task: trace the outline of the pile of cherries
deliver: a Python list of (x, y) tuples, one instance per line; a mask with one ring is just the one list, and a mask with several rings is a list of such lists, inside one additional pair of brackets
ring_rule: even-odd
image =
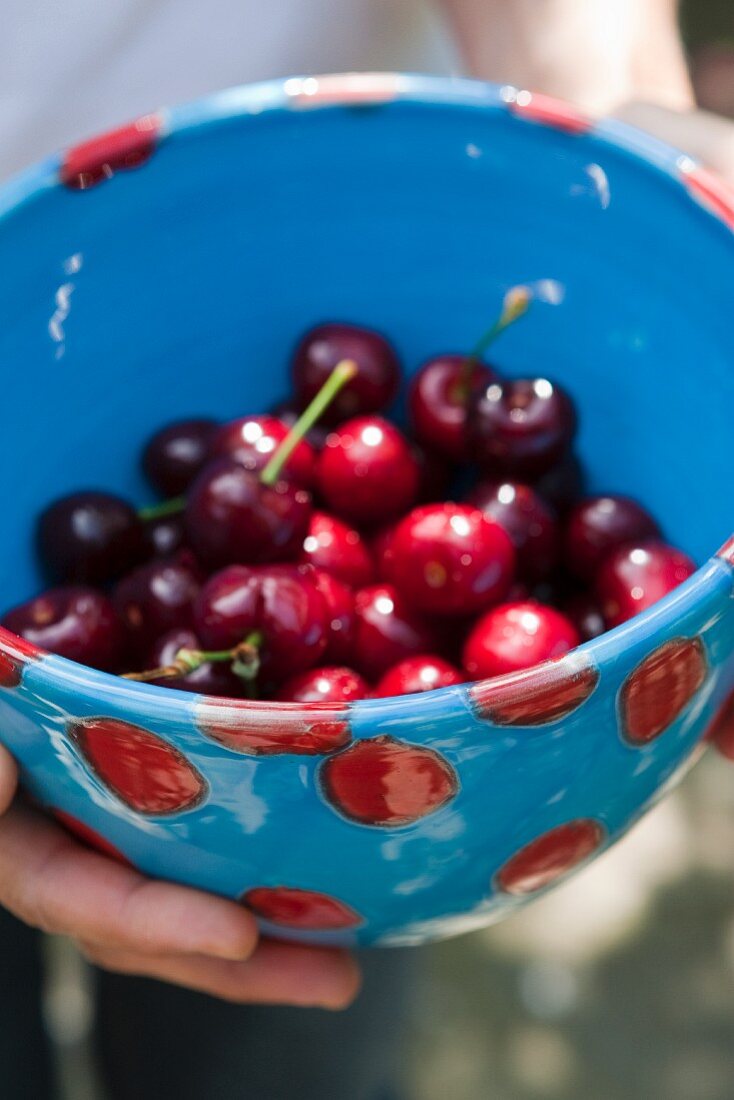
[(94, 667), (193, 692), (306, 703), (401, 695), (512, 672), (558, 656), (648, 607), (688, 577), (696, 566), (684, 554), (662, 541), (657, 522), (638, 503), (621, 495), (582, 497), (583, 473), (572, 452), (577, 420), (571, 397), (547, 378), (504, 379), (482, 359), (491, 341), (528, 309), (530, 292), (517, 287), (506, 296), (500, 316), (472, 354), (442, 355), (423, 364), (408, 385), (408, 431), (383, 416), (401, 389), (400, 365), (391, 344), (377, 332), (345, 324), (320, 324), (301, 339), (292, 361), (293, 396), (268, 414), (245, 416), (224, 424), (196, 418), (165, 426), (148, 441), (142, 456), (144, 471), (163, 502), (143, 510), (109, 492), (78, 492), (52, 503), (39, 518), (37, 537), (43, 565), (56, 586), (4, 615), (3, 625), (44, 649)]

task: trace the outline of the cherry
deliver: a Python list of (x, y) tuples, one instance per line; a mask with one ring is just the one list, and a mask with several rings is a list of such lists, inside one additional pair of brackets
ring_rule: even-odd
[(142, 461), (144, 471), (153, 487), (164, 497), (176, 497), (184, 493), (208, 460), (210, 446), (218, 428), (217, 422), (210, 419), (190, 419), (173, 423), (159, 430), (151, 437), (144, 450)]
[(701, 638), (678, 637), (662, 644), (642, 661), (625, 680), (619, 694), (619, 710), (621, 731), (626, 740), (634, 746), (646, 745), (665, 732), (692, 700), (704, 683), (707, 673), (707, 659)]
[(134, 509), (123, 499), (106, 492), (85, 491), (68, 495), (51, 504), (40, 516), (37, 533), (39, 550), (45, 569), (55, 580), (97, 584), (113, 579), (142, 560), (145, 554), (145, 541), (142, 523)]
[(200, 590), (194, 605), (194, 615), (195, 631), (205, 648), (215, 650), (226, 650), (236, 645), (259, 627), (260, 603), (259, 575), (256, 569), (238, 565), (232, 565), (212, 575)]
[(144, 521), (144, 534), (150, 555), (157, 557), (170, 557), (183, 547), (185, 537), (183, 515), (179, 514), (164, 515)]
[(566, 456), (537, 478), (533, 480), (532, 485), (536, 492), (553, 507), (557, 514), (563, 516), (574, 506), (585, 492), (585, 473), (577, 457), (571, 453)]
[(392, 541), (396, 525), (392, 524), (378, 530), (372, 537), (370, 541), (370, 548), (378, 579), (383, 580), (387, 578), (389, 570), (389, 564), (392, 554)]
[(2, 621), (3, 625), (35, 646), (82, 664), (108, 671), (118, 670), (122, 659), (124, 638), (123, 631), (111, 602), (101, 592), (82, 586), (67, 586), (50, 590), (8, 611)]
[(442, 658), (431, 655), (421, 655), (408, 658), (389, 669), (378, 682), (374, 696), (381, 697), (397, 696), (423, 692), (463, 683), (465, 678), (459, 670)]
[(355, 610), (357, 621), (353, 653), (353, 665), (370, 680), (377, 680), (391, 667), (407, 657), (435, 651), (439, 646), (439, 636), (433, 625), (426, 619), (411, 609), (400, 592), (391, 585), (382, 584), (368, 587), (357, 592), (355, 599)]
[(552, 572), (558, 562), (560, 546), (558, 526), (554, 514), (535, 490), (528, 486), (517, 482), (480, 482), (468, 497), (469, 501), (483, 512), (496, 520), (508, 534), (515, 548), (519, 576), (530, 582), (544, 579)]
[(195, 553), (207, 567), (215, 569), (236, 562), (252, 563), (288, 560), (296, 557), (307, 534), (311, 511), (311, 498), (307, 492), (288, 482), (278, 480), (274, 485), (264, 484), (260, 478), (232, 459), (219, 459), (207, 466), (194, 482), (189, 492), (185, 515), (185, 528), (188, 541)]
[(352, 589), (326, 571), (312, 569), (311, 578), (324, 603), (326, 613), (327, 631), (327, 645), (324, 656), (331, 662), (345, 662), (351, 659), (356, 628), (356, 619), (354, 605), (354, 595)]
[(419, 471), (418, 464), (407, 440), (395, 426), (382, 418), (372, 416), (349, 420), (328, 437), (326, 445), (318, 460), (318, 481), (320, 492), (332, 510), (338, 514), (359, 523), (372, 523), (385, 520), (402, 512), (415, 502), (419, 485)]
[[(272, 416), (249, 416), (227, 423), (219, 429), (211, 441), (210, 454), (212, 458), (231, 458), (250, 471), (258, 473), (264, 469), (288, 434), (291, 426)], [(304, 488), (311, 489), (315, 480), (316, 453), (310, 443), (301, 438), (283, 466), (282, 477)]]
[(660, 533), (658, 525), (651, 515), (632, 499), (618, 495), (592, 496), (578, 503), (569, 516), (565, 534), (565, 559), (567, 566), (576, 576), (588, 581), (593, 580), (606, 556), (623, 544), (657, 537)]
[(582, 641), (588, 641), (603, 634), (606, 628), (603, 614), (598, 602), (592, 594), (580, 593), (567, 600), (564, 607), (564, 612), (576, 628)]
[(161, 635), (175, 628), (190, 628), (193, 624), (193, 606), (200, 587), (198, 577), (192, 569), (172, 559), (162, 559), (141, 566), (117, 583), (112, 596), (113, 603), (136, 652), (143, 655)]
[(588, 819), (577, 819), (558, 826), (531, 841), (504, 864), (497, 874), (496, 881), (499, 888), (509, 894), (523, 896), (542, 889), (566, 874), (598, 849), (605, 837), (605, 831), (598, 822)]
[(416, 372), (411, 381), (408, 397), (408, 406), (411, 425), (417, 439), (428, 452), (432, 451), (453, 462), (468, 461), (467, 444), (467, 418), (470, 393), (489, 385), (497, 377), (489, 367), (479, 362), (471, 362), (466, 355), (444, 355), (429, 360)]
[(123, 803), (138, 813), (159, 816), (182, 812), (198, 805), (206, 795), (206, 782), (196, 769), (177, 749), (157, 735), (132, 723), (110, 717), (96, 717), (69, 722), (68, 734), (93, 772)]
[[(270, 415), (277, 418), (289, 429), (295, 425), (299, 417), (298, 407), (293, 400), (284, 400), (277, 404), (271, 411)], [(317, 453), (324, 447), (330, 429), (317, 423), (307, 432), (305, 437)]]
[(626, 621), (649, 607), (677, 587), (695, 572), (696, 567), (693, 561), (681, 551), (659, 540), (650, 539), (620, 547), (609, 555), (602, 564), (597, 574), (595, 587), (607, 627), (612, 628)]
[(477, 393), (471, 403), (468, 423), (470, 452), (485, 474), (531, 479), (538, 477), (560, 460), (569, 448), (576, 429), (576, 415), (571, 399), (561, 387), (544, 378), (492, 382)]
[(363, 919), (349, 906), (337, 899), (324, 894), (292, 887), (277, 886), (273, 887), (258, 887), (248, 890), (242, 898), (242, 903), (263, 920), (286, 927), (313, 930), (322, 930), (348, 928), (361, 924)]
[(389, 736), (379, 736), (372, 739), (357, 741), (344, 751), (327, 759), (321, 766), (321, 783), (327, 801), (343, 816), (364, 825), (392, 828), (408, 825), (441, 808), (454, 797), (458, 789), (457, 776), (448, 761), (435, 750), (395, 739)]
[(560, 657), (579, 644), (579, 637), (573, 623), (555, 609), (531, 602), (502, 605), (489, 611), (476, 623), (465, 643), (463, 657), (464, 667), (472, 679), (487, 678), (532, 667), (540, 662)]
[(425, 613), (456, 615), (475, 613), (506, 595), (513, 578), (515, 555), (509, 536), (496, 520), (467, 504), (442, 503), (415, 508), (395, 528), (385, 565), (388, 577), (409, 605)]
[[(176, 677), (168, 677), (148, 681), (170, 688), (202, 694), (229, 697), (235, 697), (243, 695), (243, 682), (232, 670), (231, 665), (224, 662), (214, 662), (208, 661), (192, 671)], [(181, 650), (201, 650), (201, 642), (192, 630), (179, 628), (168, 632), (158, 639), (150, 652), (147, 664), (151, 668), (165, 667), (172, 664)]]
[(355, 588), (369, 584), (374, 578), (374, 566), (365, 542), (357, 531), (339, 519), (324, 512), (314, 511), (311, 516), (308, 531), (300, 557), (301, 562), (310, 564), (333, 575), (338, 579)]
[(289, 678), (280, 688), (275, 696), (277, 701), (300, 703), (347, 702), (366, 698), (369, 693), (369, 685), (356, 671), (344, 666), (323, 666)]
[(400, 366), (394, 351), (386, 339), (376, 332), (352, 325), (331, 323), (318, 326), (306, 333), (295, 350), (292, 368), (294, 390), (299, 407), (304, 408), (313, 398), (338, 364), (345, 360), (352, 360), (357, 366), (356, 375), (333, 402), (323, 422), (334, 426), (347, 418), (381, 411), (389, 405), (396, 396), (400, 380)]

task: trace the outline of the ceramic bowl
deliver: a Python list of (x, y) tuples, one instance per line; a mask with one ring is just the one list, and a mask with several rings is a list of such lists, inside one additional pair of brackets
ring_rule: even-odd
[(734, 204), (722, 185), (688, 158), (617, 122), (593, 123), (563, 104), (520, 91), (467, 81), (382, 75), (295, 79), (236, 89), (192, 105), (159, 112), (48, 160), (0, 190), (3, 536), (0, 546), (0, 607), (26, 599), (42, 585), (31, 543), (35, 515), (53, 496), (82, 487), (103, 487), (146, 501), (137, 461), (142, 440), (163, 421), (189, 414), (227, 417), (265, 408), (287, 393), (289, 352), (303, 330), (322, 319), (344, 319), (390, 333), (409, 372), (432, 352), (468, 349), (514, 283), (533, 284), (539, 299), (529, 317), (504, 337), (495, 358), (503, 372), (549, 375), (572, 389), (581, 410), (580, 448), (593, 489), (633, 492), (653, 510), (668, 536), (702, 564), (690, 580), (655, 607), (561, 660), (516, 676), (414, 696), (324, 708), (225, 702), (128, 682), (37, 651), (6, 632), (0, 634), (0, 737), (19, 761), (27, 790), (81, 836), (154, 875), (204, 888), (252, 905), (269, 933), (312, 942), (404, 944), (450, 935), (506, 916), (617, 840), (691, 764), (734, 684), (734, 584), (731, 500), (734, 379), (730, 299), (734, 276)]

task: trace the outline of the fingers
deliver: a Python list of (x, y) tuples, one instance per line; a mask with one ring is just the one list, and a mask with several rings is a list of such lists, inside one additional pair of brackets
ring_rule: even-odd
[(652, 103), (636, 101), (626, 104), (614, 112), (615, 116), (650, 133), (704, 163), (734, 186), (734, 123), (702, 110), (693, 110), (681, 112), (673, 111)]
[(360, 983), (359, 969), (352, 956), (338, 950), (262, 941), (249, 960), (237, 962), (186, 955), (151, 956), (129, 951), (118, 951), (82, 943), (82, 949), (89, 960), (102, 968), (121, 973), (151, 977), (200, 991), (237, 1003), (286, 1004), (305, 1007), (320, 1007), (334, 1010), (346, 1008), (356, 996)]
[(0, 821), (0, 902), (27, 923), (53, 933), (64, 934), (95, 943), (103, 943), (116, 950), (147, 954), (198, 954), (241, 960), (251, 955), (257, 940), (257, 928), (253, 916), (236, 903), (187, 888), (149, 879), (79, 845), (56, 826), (25, 806), (15, 805)]
[(15, 794), (17, 782), (17, 769), (14, 760), (4, 747), (0, 745), (0, 816), (6, 812), (10, 805)]

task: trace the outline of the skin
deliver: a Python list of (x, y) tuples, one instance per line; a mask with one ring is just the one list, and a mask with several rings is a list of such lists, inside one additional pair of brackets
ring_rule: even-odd
[[(43, 930), (72, 937), (93, 962), (113, 971), (154, 977), (237, 1002), (278, 1003), (343, 1009), (356, 997), (360, 974), (353, 960), (344, 952), (259, 941), (253, 918), (237, 904), (182, 887), (152, 881), (80, 846), (60, 829), (15, 800), (16, 770), (11, 757), (0, 747), (0, 902), (24, 921)], [(443, 0), (444, 9), (471, 74), (569, 99), (593, 114), (612, 113), (691, 153), (734, 184), (734, 124), (696, 109), (676, 24), (676, 0)]]

